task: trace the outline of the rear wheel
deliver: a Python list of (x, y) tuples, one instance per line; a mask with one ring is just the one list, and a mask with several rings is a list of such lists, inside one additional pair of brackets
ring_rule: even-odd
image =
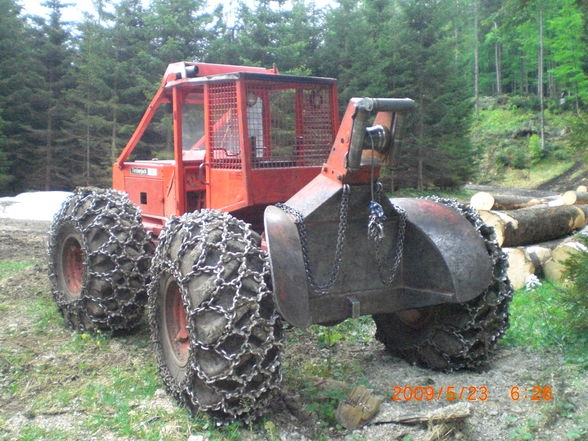
[(54, 299), (67, 324), (74, 329), (95, 331), (100, 330), (110, 331), (131, 329), (140, 321), (147, 298), (146, 287), (149, 281), (150, 262), (154, 247), (142, 225), (139, 211), (124, 194), (113, 190), (82, 188), (69, 197), (55, 216), (49, 232), (49, 275)]
[(152, 268), (152, 282), (149, 288), (149, 317), (160, 373), (169, 392), (181, 403), (194, 411), (206, 412), (218, 419), (227, 421), (237, 418), (249, 420), (256, 418), (266, 409), (281, 380), (279, 367), (282, 344), (281, 323), (274, 307), (271, 291), (268, 286), (269, 266), (265, 253), (259, 248), (259, 236), (250, 230), (248, 225), (228, 214), (210, 210), (204, 210), (170, 219), (160, 237)]
[(496, 242), (493, 229), (485, 225), (475, 210), (468, 206), (449, 199), (430, 198), (434, 201), (448, 206), (460, 212), (479, 232), (485, 243), (493, 264), (493, 278), (488, 288), (475, 299), (461, 304), (444, 304), (386, 314), (380, 314), (373, 317), (377, 327), (376, 336), (392, 353), (412, 363), (438, 370), (455, 370), (465, 368), (478, 368), (486, 361), (494, 349), (498, 340), (505, 332), (508, 327), (508, 306), (512, 297), (512, 288), (506, 275), (507, 265), (507, 258)]

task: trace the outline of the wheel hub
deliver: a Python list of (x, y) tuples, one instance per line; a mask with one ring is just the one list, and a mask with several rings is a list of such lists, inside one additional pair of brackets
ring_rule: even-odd
[(83, 253), (81, 245), (78, 239), (74, 236), (70, 236), (65, 239), (62, 251), (62, 271), (65, 284), (70, 296), (75, 298), (79, 298), (81, 293), (84, 273)]
[(432, 314), (430, 308), (426, 308), (422, 309), (411, 309), (399, 311), (395, 313), (399, 320), (406, 325), (414, 329), (419, 329), (425, 325), (429, 320)]
[(165, 291), (163, 312), (164, 334), (174, 362), (179, 367), (183, 367), (187, 364), (190, 343), (185, 310), (181, 293), (178, 285), (175, 281), (170, 280)]

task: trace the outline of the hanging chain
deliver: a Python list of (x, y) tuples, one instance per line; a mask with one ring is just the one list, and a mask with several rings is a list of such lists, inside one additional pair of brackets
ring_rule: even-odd
[(373, 140), (371, 138), (371, 176), (370, 185), (371, 199), (369, 207), (370, 213), (368, 220), (368, 240), (374, 241), (375, 254), (378, 270), (382, 283), (389, 286), (394, 282), (403, 255), (406, 224), (406, 213), (404, 209), (391, 202), (392, 207), (398, 217), (398, 222), (396, 242), (397, 246), (394, 254), (391, 268), (386, 268), (385, 263), (385, 254), (382, 245), (384, 237), (384, 223), (387, 218), (380, 202), (381, 200), (382, 186), (381, 182), (375, 180), (375, 148)]
[(383, 249), (383, 244), (384, 232), (383, 223), (386, 219), (383, 208), (378, 201), (381, 200), (382, 184), (377, 181), (374, 198), (370, 202), (370, 213), (368, 225), (368, 239), (374, 242), (375, 256), (381, 282), (388, 286), (392, 285), (396, 277), (403, 255), (406, 226), (406, 212), (402, 207), (390, 202), (395, 213), (398, 217), (398, 223), (396, 237), (396, 248), (393, 255), (391, 268), (386, 266), (385, 257), (385, 253)]
[(339, 218), (339, 222), (336, 245), (334, 258), (330, 273), (327, 281), (323, 283), (319, 283), (316, 279), (313, 273), (308, 250), (308, 235), (303, 216), (298, 210), (283, 203), (274, 204), (276, 206), (294, 217), (300, 238), (305, 270), (307, 279), (313, 290), (320, 294), (324, 294), (328, 293), (335, 283), (339, 273), (343, 256), (343, 251), (348, 220), (348, 208), (350, 192), (350, 186), (344, 183), (341, 199)]

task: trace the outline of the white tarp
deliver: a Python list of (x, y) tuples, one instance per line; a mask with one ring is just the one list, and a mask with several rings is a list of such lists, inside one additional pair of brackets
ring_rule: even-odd
[(46, 192), (32, 192), (22, 193), (13, 197), (0, 197), (0, 218), (4, 218), (28, 220), (39, 220), (50, 221), (58, 210), (65, 199), (72, 194), (71, 192), (59, 191), (48, 191)]

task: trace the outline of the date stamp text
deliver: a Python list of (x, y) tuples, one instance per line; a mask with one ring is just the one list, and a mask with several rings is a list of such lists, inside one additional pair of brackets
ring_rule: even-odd
[(487, 385), (467, 386), (445, 385), (436, 386), (428, 385), (396, 385), (392, 387), (391, 401), (446, 401), (450, 402), (457, 401), (478, 401), (482, 402), (487, 400), (491, 397), (501, 397), (515, 401), (523, 400), (536, 401), (549, 401), (553, 399), (553, 393), (552, 386), (548, 385), (541, 386), (535, 385), (529, 387), (514, 385), (507, 390), (497, 391), (491, 391)]

